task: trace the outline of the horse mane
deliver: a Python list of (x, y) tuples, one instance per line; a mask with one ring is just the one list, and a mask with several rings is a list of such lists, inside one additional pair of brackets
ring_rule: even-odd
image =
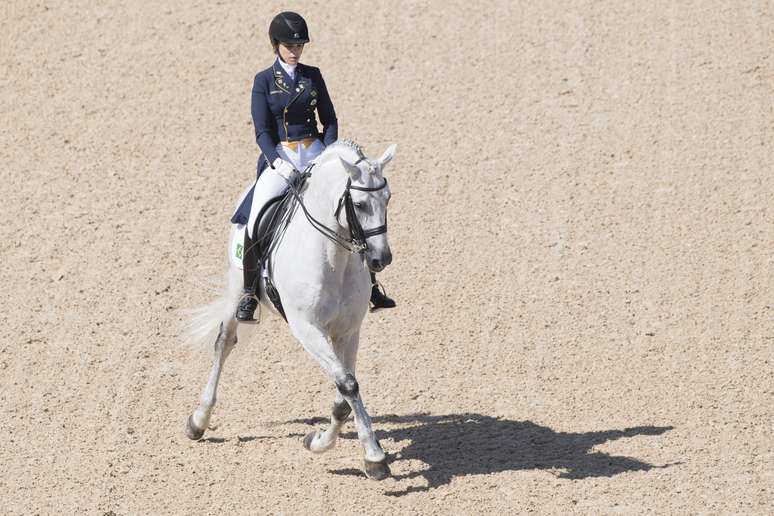
[[(353, 163), (358, 160), (366, 158), (364, 154), (362, 146), (350, 139), (340, 139), (326, 147), (324, 151), (320, 155), (317, 160), (318, 163), (322, 163), (334, 156), (338, 156), (344, 158), (348, 157), (350, 162)], [(347, 156), (347, 154), (351, 154), (354, 153), (354, 156)]]

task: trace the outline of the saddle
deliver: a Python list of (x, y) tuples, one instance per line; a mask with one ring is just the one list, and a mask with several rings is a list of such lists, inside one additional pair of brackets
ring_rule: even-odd
[[(257, 267), (260, 272), (265, 264), (266, 272), (264, 278), (266, 295), (283, 318), (287, 320), (279, 293), (273, 283), (272, 274), (271, 254), (288, 225), (296, 205), (296, 199), (291, 189), (300, 190), (309, 174), (300, 174), (294, 178), (289, 189), (283, 194), (269, 200), (259, 213), (256, 219), (251, 245), (257, 246)], [(260, 281), (257, 281), (256, 294), (260, 297)]]

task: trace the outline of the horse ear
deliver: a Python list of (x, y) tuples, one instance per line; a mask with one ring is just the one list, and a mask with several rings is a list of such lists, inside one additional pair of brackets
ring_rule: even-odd
[(344, 160), (343, 158), (339, 157), (340, 162), (351, 178), (357, 180), (362, 172), (359, 167)]
[(391, 144), (384, 153), (379, 159), (380, 166), (383, 167), (393, 159), (397, 145), (395, 144)]

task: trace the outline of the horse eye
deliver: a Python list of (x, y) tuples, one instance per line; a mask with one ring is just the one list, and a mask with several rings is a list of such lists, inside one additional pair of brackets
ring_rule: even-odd
[(354, 206), (359, 209), (363, 209), (364, 205), (364, 203), (362, 202), (353, 202)]

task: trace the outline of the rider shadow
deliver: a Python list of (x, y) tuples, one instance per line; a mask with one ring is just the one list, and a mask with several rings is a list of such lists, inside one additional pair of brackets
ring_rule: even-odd
[[(456, 477), (522, 470), (549, 470), (559, 478), (576, 480), (592, 477), (609, 477), (626, 472), (664, 468), (675, 464), (653, 465), (630, 457), (613, 455), (591, 450), (595, 446), (618, 439), (643, 435), (656, 436), (671, 430), (671, 426), (664, 427), (646, 426), (596, 432), (564, 433), (526, 421), (515, 421), (476, 414), (467, 413), (446, 415), (417, 414), (404, 416), (390, 415), (374, 418), (375, 423), (403, 425), (398, 429), (376, 430), (377, 438), (409, 443), (392, 457), (392, 461), (417, 460), (427, 465), (426, 469), (392, 477), (398, 480), (422, 477), (427, 486), (411, 486), (402, 491), (393, 491), (384, 493), (391, 496), (402, 496), (413, 492), (426, 491), (448, 484)], [(329, 472), (341, 475), (363, 475), (359, 470), (342, 469)], [(342, 434), (343, 438), (357, 438), (355, 431)]]

